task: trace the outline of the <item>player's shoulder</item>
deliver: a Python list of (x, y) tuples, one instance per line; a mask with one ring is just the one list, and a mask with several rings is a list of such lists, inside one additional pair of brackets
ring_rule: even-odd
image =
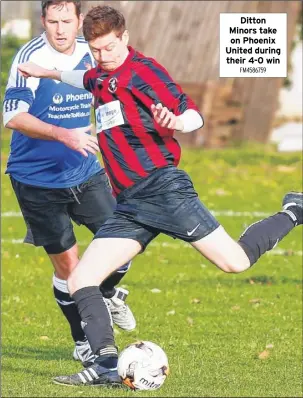
[(42, 35), (39, 36), (34, 38), (28, 42), (21, 46), (15, 57), (15, 62), (19, 64), (19, 63), (23, 63), (28, 61), (32, 58), (34, 54), (39, 53), (44, 49), (46, 45), (45, 41), (42, 36)]
[(164, 66), (159, 63), (154, 57), (144, 55), (144, 54), (136, 50), (134, 56), (132, 60), (135, 67), (137, 66), (144, 65), (151, 68), (157, 68), (165, 70)]
[(135, 73), (139, 73), (144, 70), (145, 74), (150, 72), (153, 73), (149, 76), (156, 76), (162, 80), (166, 80), (169, 75), (168, 70), (153, 57), (149, 56), (145, 56), (145, 55), (137, 51), (136, 52), (132, 61), (132, 68), (134, 72)]
[(140, 52), (136, 50), (135, 50), (133, 55), (132, 60), (133, 63), (144, 64), (150, 64), (154, 62), (155, 60), (154, 58), (150, 57), (147, 56)]
[(93, 61), (93, 57), (90, 50), (89, 46), (87, 42), (83, 36), (77, 36), (76, 38), (77, 48), (76, 55), (82, 57), (82, 56), (86, 56), (88, 55), (91, 59), (91, 61)]
[(80, 47), (87, 47), (85, 48), (89, 47), (88, 44), (89, 43), (85, 40), (84, 36), (77, 36), (76, 39), (77, 45), (78, 43)]

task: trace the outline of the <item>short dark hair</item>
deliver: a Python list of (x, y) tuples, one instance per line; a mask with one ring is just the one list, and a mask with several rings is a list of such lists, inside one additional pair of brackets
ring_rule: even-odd
[(83, 34), (86, 41), (90, 41), (103, 36), (112, 32), (113, 31), (120, 38), (126, 28), (125, 23), (125, 18), (121, 12), (109, 6), (105, 5), (103, 6), (97, 6), (92, 8), (87, 14), (84, 19), (83, 24)]
[(76, 13), (77, 17), (79, 17), (81, 13), (81, 0), (42, 0), (41, 2), (42, 12), (42, 16), (45, 17), (46, 15), (46, 11), (50, 5), (59, 5), (63, 3), (72, 3), (74, 4), (76, 9)]

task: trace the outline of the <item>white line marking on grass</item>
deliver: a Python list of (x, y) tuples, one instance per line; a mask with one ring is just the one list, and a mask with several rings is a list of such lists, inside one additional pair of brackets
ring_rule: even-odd
[(271, 213), (256, 211), (248, 212), (250, 211), (241, 211), (225, 210), (217, 211), (213, 210), (215, 211), (210, 211), (215, 217), (217, 216), (236, 217), (261, 217), (263, 218), (271, 216), (271, 215), (275, 213)]
[[(178, 250), (178, 249), (191, 248), (191, 244), (181, 241), (179, 243), (175, 242), (157, 242), (153, 241), (147, 246), (150, 247), (160, 247)], [(291, 249), (288, 250), (286, 249), (275, 248), (270, 251), (266, 253), (267, 255), (286, 256), (301, 256), (303, 255), (303, 251), (295, 251)], [(24, 244), (23, 239), (1, 239), (1, 243), (18, 244)], [(78, 244), (80, 246), (87, 246), (92, 242), (90, 241), (79, 241)]]
[[(219, 216), (234, 217), (268, 217), (274, 213), (261, 212), (257, 211), (253, 211), (251, 212), (247, 211), (243, 211), (223, 210), (210, 210), (210, 211), (215, 217)], [(1, 213), (1, 216), (5, 218), (10, 217), (22, 217), (22, 213), (20, 212), (8, 211), (10, 212), (5, 212)]]
[(11, 211), (7, 212), (3, 212), (1, 213), (1, 217), (22, 217), (22, 213), (20, 212), (16, 212)]

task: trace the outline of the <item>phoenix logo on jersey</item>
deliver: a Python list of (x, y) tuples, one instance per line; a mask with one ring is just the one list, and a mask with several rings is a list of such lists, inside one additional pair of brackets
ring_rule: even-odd
[(61, 104), (63, 101), (64, 100), (62, 95), (57, 93), (53, 96), (53, 103), (57, 104)]

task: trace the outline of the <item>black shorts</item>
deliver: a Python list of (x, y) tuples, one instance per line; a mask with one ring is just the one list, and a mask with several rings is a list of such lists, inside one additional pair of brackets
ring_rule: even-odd
[(60, 242), (62, 248), (61, 252), (70, 249), (76, 242), (71, 219), (78, 225), (85, 225), (94, 235), (104, 222), (112, 215), (116, 205), (116, 201), (112, 194), (112, 191), (105, 171), (102, 170), (83, 183), (77, 186), (70, 188), (45, 188), (28, 185), (17, 181), (11, 176), (11, 182), (20, 206), (27, 228), (27, 234), (23, 242), (33, 244), (36, 246), (47, 246)]
[(94, 239), (99, 238), (106, 238), (113, 237), (134, 239), (140, 243), (143, 251), (151, 240), (155, 238), (159, 233), (164, 233), (174, 238), (178, 238), (187, 242), (195, 242), (213, 232), (220, 224), (203, 204), (199, 199), (191, 180), (187, 173), (172, 166), (168, 166), (157, 170), (150, 175), (133, 186), (123, 191), (117, 198), (117, 206), (113, 216), (111, 216), (96, 234)]

